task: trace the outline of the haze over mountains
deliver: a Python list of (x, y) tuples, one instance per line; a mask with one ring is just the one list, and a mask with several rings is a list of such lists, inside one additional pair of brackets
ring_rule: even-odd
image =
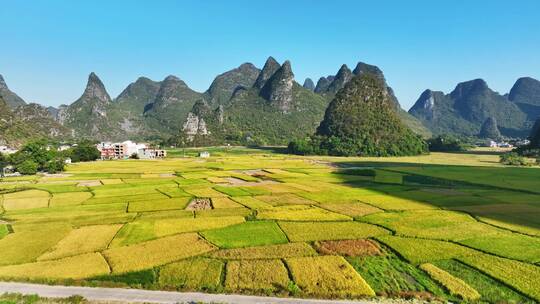
[(426, 90), (408, 112), (402, 109), (390, 86), (386, 82), (383, 72), (375, 66), (359, 62), (352, 71), (347, 65), (342, 65), (335, 74), (320, 78), (316, 83), (311, 79), (304, 80), (302, 85), (296, 81), (291, 62), (279, 63), (270, 56), (261, 70), (250, 63), (245, 63), (236, 68), (218, 75), (205, 92), (193, 91), (182, 79), (171, 75), (160, 81), (141, 77), (130, 84), (115, 98), (111, 98), (98, 76), (92, 72), (89, 76), (86, 88), (79, 99), (68, 105), (46, 108), (36, 104), (27, 104), (9, 88), (0, 75), (0, 92), (2, 117), (5, 128), (0, 140), (5, 143), (19, 144), (24, 137), (45, 136), (59, 138), (81, 137), (102, 140), (119, 140), (128, 138), (137, 140), (156, 139), (168, 139), (170, 143), (213, 144), (227, 143), (286, 144), (292, 139), (304, 137), (313, 133), (323, 118), (327, 106), (334, 97), (353, 77), (366, 73), (371, 73), (384, 82), (389, 98), (403, 123), (416, 133), (426, 137), (436, 134), (478, 135), (485, 124), (484, 133), (526, 137), (540, 112), (540, 82), (531, 78), (520, 78), (508, 94), (501, 95), (491, 90), (484, 80), (479, 79), (461, 83), (450, 93)]

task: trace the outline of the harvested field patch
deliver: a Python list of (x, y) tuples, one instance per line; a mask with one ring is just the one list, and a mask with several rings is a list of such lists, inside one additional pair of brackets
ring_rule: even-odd
[(108, 245), (121, 227), (123, 225), (99, 225), (97, 226), (88, 226), (72, 230), (66, 237), (61, 240), (53, 247), (51, 251), (47, 252), (39, 257), (38, 261), (57, 259), (65, 257), (100, 251), (106, 249)]
[(326, 255), (338, 255), (351, 257), (360, 256), (371, 256), (384, 255), (379, 245), (369, 240), (359, 239), (361, 240), (350, 240), (328, 241), (321, 241), (315, 242), (315, 247), (317, 250), (319, 252)]
[(181, 197), (179, 198), (173, 198), (161, 200), (142, 201), (138, 201), (130, 202), (128, 208), (128, 212), (144, 212), (166, 210), (173, 210), (184, 209), (188, 203), (190, 199), (189, 197)]
[(97, 253), (90, 253), (88, 254), (80, 255), (52, 261), (45, 261), (25, 264), (5, 266), (0, 267), (0, 277), (6, 278), (27, 279), (82, 279), (109, 273), (109, 266), (101, 254)]
[(418, 264), (440, 260), (444, 260), (449, 259), (476, 254), (476, 251), (456, 244), (442, 241), (411, 238), (392, 236), (381, 236), (376, 238), (377, 240), (385, 244), (393, 249), (410, 262), (414, 264)]
[(298, 285), (304, 294), (312, 296), (333, 297), (345, 297), (374, 296), (375, 294), (371, 287), (365, 281), (343, 257), (333, 256), (321, 256), (319, 257), (310, 257), (288, 258), (286, 262), (290, 269), (294, 280)]
[(79, 205), (93, 196), (90, 192), (71, 192), (69, 193), (59, 193), (53, 194), (53, 195), (50, 201), (50, 207), (65, 206), (75, 205)]
[(327, 240), (360, 239), (381, 235), (385, 235), (389, 233), (384, 229), (373, 225), (356, 222), (320, 222), (316, 223), (312, 222), (279, 222), (280, 226), (287, 235), (290, 241), (295, 242)]
[(288, 242), (286, 236), (275, 222), (259, 221), (253, 221), (219, 229), (206, 231), (201, 233), (207, 240), (221, 248), (234, 248), (286, 243)]
[(213, 201), (209, 198), (194, 198), (189, 201), (189, 202), (186, 208), (186, 210), (194, 211), (199, 210), (208, 210), (213, 209), (212, 202)]
[(462, 280), (453, 276), (447, 272), (439, 268), (432, 264), (427, 263), (419, 265), (419, 267), (430, 275), (434, 280), (438, 282), (446, 288), (452, 295), (456, 295), (465, 300), (470, 301), (478, 300), (480, 298), (480, 294), (474, 289), (467, 284)]
[(237, 292), (240, 291), (249, 291), (253, 292), (270, 291), (275, 292), (281, 290), (285, 290), (289, 282), (288, 272), (281, 260), (243, 260), (239, 261), (231, 261), (227, 263), (225, 285), (226, 290)]
[(196, 233), (190, 233), (166, 237), (134, 245), (115, 248), (102, 252), (109, 262), (112, 268), (114, 273), (120, 273), (141, 270), (169, 263), (174, 261), (204, 253), (215, 249), (215, 247), (203, 240)]
[(296, 206), (292, 205), (290, 206), (283, 206), (260, 210), (257, 215), (257, 218), (262, 219), (269, 219), (289, 221), (352, 221), (350, 217), (313, 206), (298, 205)]
[(277, 259), (293, 257), (316, 256), (317, 252), (312, 247), (305, 243), (288, 243), (286, 244), (271, 245), (265, 246), (251, 247), (232, 249), (226, 249), (213, 252), (208, 255), (211, 257), (222, 259), (230, 259), (234, 260), (245, 259)]
[(221, 281), (221, 276), (223, 271), (224, 263), (218, 260), (205, 258), (194, 258), (184, 260), (163, 266), (160, 270), (158, 283), (161, 288), (170, 289), (179, 289), (215, 291), (219, 288)]

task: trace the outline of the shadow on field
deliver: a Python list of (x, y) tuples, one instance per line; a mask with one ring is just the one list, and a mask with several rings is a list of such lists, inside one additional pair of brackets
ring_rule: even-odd
[(442, 209), (462, 211), (502, 227), (528, 234), (527, 227), (540, 230), (540, 169), (533, 168), (503, 167), (456, 166), (430, 164), (351, 161), (347, 162), (334, 163), (335, 167), (339, 168), (337, 175), (342, 177), (342, 182), (348, 186), (374, 190), (398, 198), (413, 200), (429, 204)]

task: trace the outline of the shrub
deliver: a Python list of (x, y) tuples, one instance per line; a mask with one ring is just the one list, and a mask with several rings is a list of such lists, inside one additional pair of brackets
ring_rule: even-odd
[(470, 147), (459, 140), (459, 139), (449, 136), (442, 135), (444, 136), (437, 136), (439, 137), (429, 139), (428, 142), (429, 151), (434, 152), (460, 152), (465, 151)]
[(37, 173), (38, 169), (38, 164), (34, 161), (30, 159), (28, 159), (17, 165), (15, 167), (18, 172), (24, 175), (32, 175)]
[(64, 170), (64, 153), (58, 152), (45, 141), (38, 141), (34, 142), (31, 142), (22, 147), (19, 151), (9, 156), (9, 163), (13, 165), (21, 174), (30, 175), (37, 173), (39, 171), (46, 171), (50, 173), (56, 173)]
[(505, 153), (500, 156), (500, 163), (505, 164), (503, 165), (518, 166), (527, 166), (528, 164), (527, 160), (522, 156), (515, 152), (508, 152), (510, 153)]
[(99, 150), (94, 146), (89, 143), (80, 143), (79, 145), (71, 149), (70, 153), (71, 155), (72, 162), (81, 162), (92, 161), (96, 160), (101, 157)]
[(63, 159), (58, 157), (57, 157), (48, 162), (44, 167), (44, 168), (48, 173), (52, 174), (64, 171), (65, 163)]

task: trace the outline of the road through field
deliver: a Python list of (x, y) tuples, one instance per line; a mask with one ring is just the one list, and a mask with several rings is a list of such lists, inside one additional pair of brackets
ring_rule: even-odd
[(209, 294), (194, 292), (172, 292), (131, 289), (111, 288), (78, 287), (72, 286), (54, 286), (35, 284), (8, 282), (0, 282), (0, 295), (4, 293), (36, 294), (41, 297), (52, 298), (66, 298), (75, 295), (81, 296), (89, 300), (98, 301), (109, 301), (151, 303), (233, 303), (237, 304), (248, 303), (289, 304), (362, 304), (414, 303), (402, 300), (392, 301), (381, 300), (383, 301), (349, 301), (284, 298), (239, 295)]

